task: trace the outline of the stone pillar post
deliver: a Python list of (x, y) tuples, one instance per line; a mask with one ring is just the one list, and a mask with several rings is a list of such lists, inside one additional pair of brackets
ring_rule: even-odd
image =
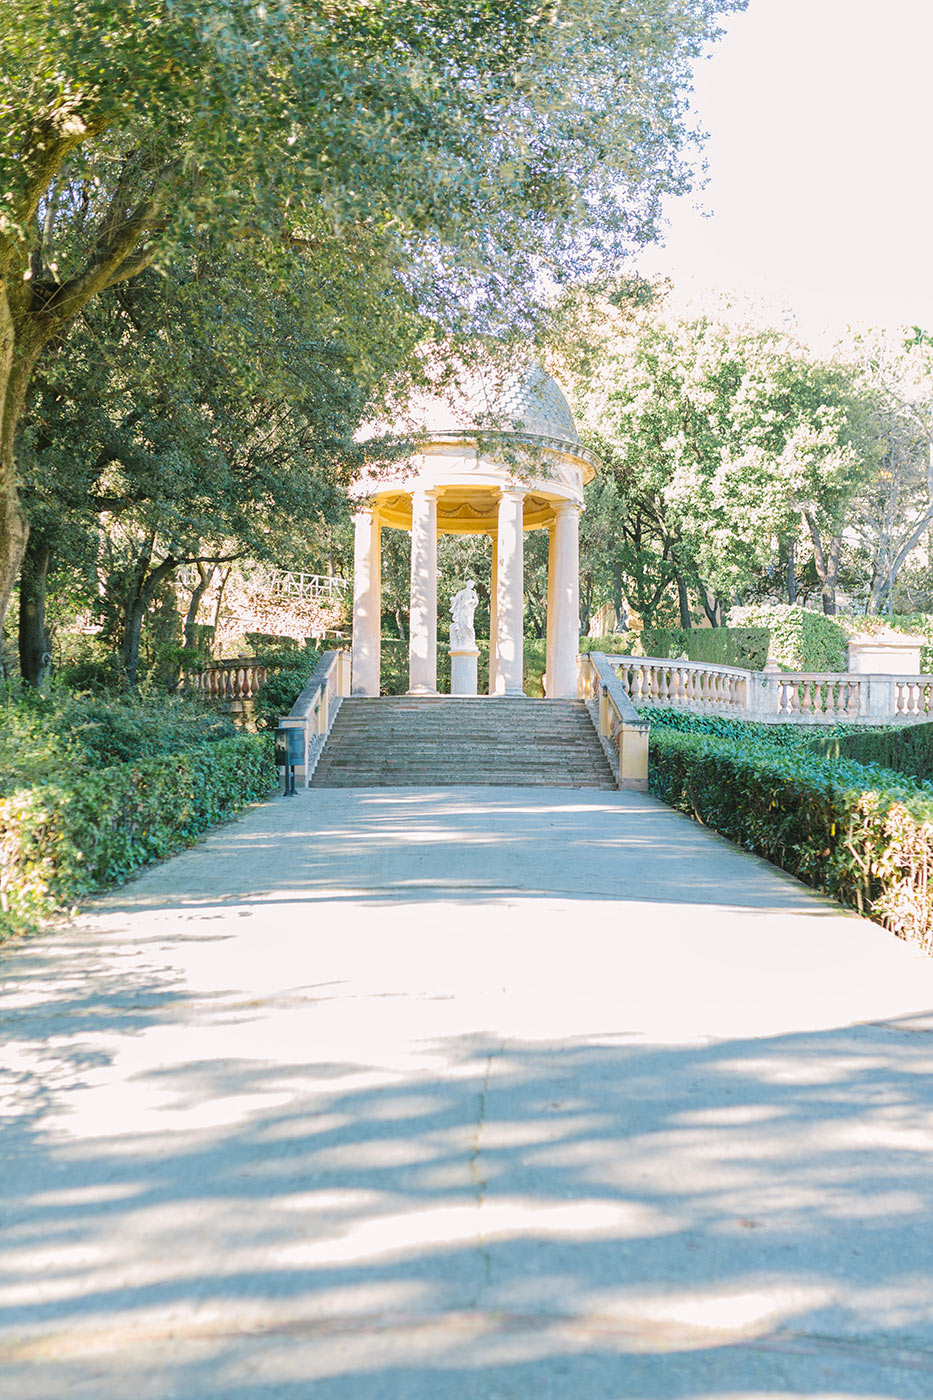
[(409, 663), (409, 695), (437, 695), (437, 499), (435, 490), (418, 488), (412, 496), (410, 624)]
[(498, 648), (496, 694), (504, 696), (523, 696), (523, 634), (524, 612), (523, 563), (523, 490), (508, 487), (500, 493), (498, 512), (497, 552), (497, 628)]
[(553, 523), (549, 528), (547, 579), (546, 633), (545, 694), (550, 699), (553, 694), (555, 624), (556, 620), (555, 603), (555, 590), (557, 570), (556, 557), (556, 543), (557, 535), (556, 528)]
[[(580, 508), (573, 502), (568, 501), (557, 504), (552, 549), (549, 554), (549, 603), (548, 634), (550, 654), (548, 662), (548, 698), (575, 698), (577, 693), (577, 658), (579, 642), (579, 522)], [(550, 580), (551, 565), (554, 572), (553, 593)], [(553, 624), (550, 616), (553, 607)]]
[(497, 655), (498, 645), (498, 541), (496, 532), (491, 532), (491, 557), (489, 647), (489, 675), (488, 692), (490, 696), (495, 696), (498, 659)]
[(352, 695), (378, 697), (380, 690), (381, 584), (381, 544), (379, 519), (372, 507), (363, 507), (355, 515), (352, 650)]

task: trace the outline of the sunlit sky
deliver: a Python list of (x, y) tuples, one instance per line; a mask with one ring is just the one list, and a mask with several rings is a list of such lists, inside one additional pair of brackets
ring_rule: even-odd
[(750, 0), (747, 11), (728, 17), (725, 35), (697, 67), (693, 106), (698, 123), (710, 134), (705, 149), (708, 183), (703, 191), (669, 204), (666, 246), (646, 251), (638, 260), (644, 273), (669, 276), (683, 293), (701, 295), (710, 289), (734, 290), (793, 310), (806, 334), (858, 324), (933, 326), (933, 0)]

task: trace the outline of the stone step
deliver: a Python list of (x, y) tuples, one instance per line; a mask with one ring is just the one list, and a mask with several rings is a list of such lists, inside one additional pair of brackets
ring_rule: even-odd
[(311, 783), (315, 786), (545, 786), (614, 789), (614, 780), (584, 703), (572, 700), (553, 701), (513, 698), (388, 697), (346, 699), (342, 704)]

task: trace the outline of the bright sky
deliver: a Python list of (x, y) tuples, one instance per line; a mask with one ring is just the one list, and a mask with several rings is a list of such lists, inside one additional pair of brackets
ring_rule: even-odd
[[(669, 204), (666, 248), (648, 250), (638, 262), (646, 274), (670, 276), (681, 291), (736, 290), (794, 310), (805, 333), (816, 334), (826, 326), (920, 324), (933, 330), (933, 105), (930, 86), (933, 61), (933, 0), (750, 0), (747, 11), (728, 18), (725, 35), (696, 70), (694, 111), (707, 132), (708, 185), (700, 194)], [(712, 215), (706, 219), (696, 210), (698, 199)]]

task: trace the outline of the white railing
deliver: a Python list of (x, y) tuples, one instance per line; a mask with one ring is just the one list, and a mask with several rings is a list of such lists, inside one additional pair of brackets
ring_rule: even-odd
[(349, 579), (336, 576), (311, 574), (281, 570), (273, 570), (269, 578), (269, 587), (271, 593), (305, 599), (341, 598), (349, 592), (351, 584)]
[(817, 672), (782, 672), (772, 662), (760, 673), (733, 667), (652, 657), (608, 656), (604, 658), (631, 702), (644, 708), (669, 706), (766, 722), (885, 724), (933, 719), (933, 675), (897, 676)]
[(307, 788), (342, 700), (350, 694), (351, 666), (350, 652), (344, 651), (329, 651), (322, 655), (306, 686), (297, 699), (288, 715), (280, 720), (280, 727), (301, 729), (303, 738), (302, 745), (303, 763), (296, 765), (296, 780)]
[(611, 659), (600, 653), (591, 653), (580, 658), (578, 674), (578, 697), (586, 701), (619, 788), (646, 791), (648, 784), (648, 749), (649, 723), (640, 717), (609, 663)]
[(665, 706), (678, 705), (700, 710), (744, 712), (748, 708), (749, 672), (736, 668), (714, 664), (673, 661), (656, 658), (617, 657), (607, 656), (607, 660), (633, 704)]

